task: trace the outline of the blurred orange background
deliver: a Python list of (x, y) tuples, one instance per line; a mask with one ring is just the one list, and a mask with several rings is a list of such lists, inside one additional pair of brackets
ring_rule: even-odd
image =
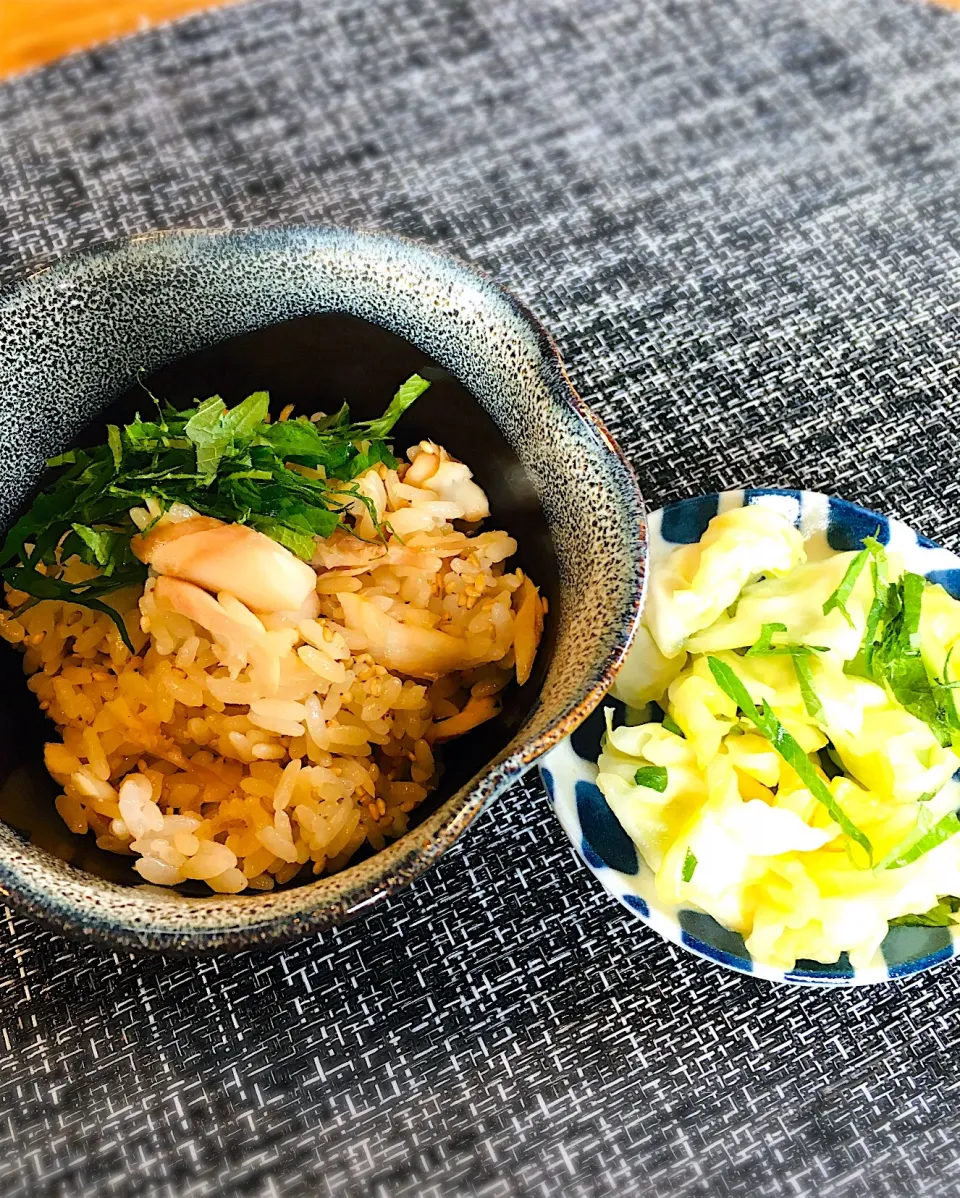
[(226, 3), (230, 0), (0, 0), (0, 78), (29, 69), (73, 51), (192, 12)]

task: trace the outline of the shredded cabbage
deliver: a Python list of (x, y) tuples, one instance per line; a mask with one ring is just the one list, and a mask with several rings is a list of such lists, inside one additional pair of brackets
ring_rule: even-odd
[[(960, 719), (951, 723), (952, 682), (960, 680), (960, 653), (949, 659), (960, 638), (960, 603), (932, 583), (922, 586), (918, 630), (896, 642), (879, 609), (904, 575), (903, 564), (874, 544), (869, 561), (847, 552), (807, 561), (802, 535), (774, 508), (754, 504), (715, 516), (698, 544), (678, 548), (652, 569), (643, 625), (616, 687), (616, 695), (636, 710), (655, 701), (666, 716), (614, 729), (611, 718), (598, 763), (600, 790), (653, 873), (662, 902), (701, 909), (743, 936), (754, 960), (789, 970), (799, 958), (833, 963), (845, 950), (855, 968), (871, 963), (893, 919), (925, 918), (938, 910), (951, 922), (960, 903), (940, 900), (960, 893), (960, 825), (949, 817), (960, 807), (960, 751)], [(930, 705), (905, 709), (891, 685), (890, 654), (906, 653), (915, 680), (917, 644), (940, 723), (922, 718)], [(873, 643), (883, 637), (884, 673), (870, 667)], [(775, 724), (794, 742), (793, 762), (770, 730)], [(710, 657), (734, 671), (740, 690), (719, 665), (711, 672)], [(658, 788), (639, 784), (637, 778), (658, 778)], [(753, 708), (750, 720), (731, 695)]]
[(677, 549), (648, 581), (645, 623), (661, 654), (668, 659), (682, 653), (687, 637), (708, 627), (737, 599), (745, 584), (763, 575), (774, 576), (784, 575), (805, 558), (803, 539), (800, 533), (778, 513), (765, 506), (755, 505), (722, 513), (712, 519), (700, 542)]

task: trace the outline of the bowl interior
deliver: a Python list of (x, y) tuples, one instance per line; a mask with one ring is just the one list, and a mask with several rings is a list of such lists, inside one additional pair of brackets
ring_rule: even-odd
[[(171, 362), (119, 396), (93, 418), (74, 443), (95, 445), (106, 440), (105, 424), (128, 422), (137, 411), (146, 416), (153, 404), (148, 392), (179, 407), (217, 393), (231, 406), (256, 390), (269, 390), (273, 415), (289, 403), (300, 413), (336, 410), (346, 399), (355, 418), (364, 419), (379, 415), (400, 383), (415, 371), (431, 380), (431, 386), (395, 427), (394, 442), (398, 455), (423, 438), (434, 439), (470, 465), (490, 500), (492, 514), (486, 526), (506, 529), (519, 543), (515, 561), (540, 585), (553, 611), (559, 610), (559, 570), (549, 528), (532, 483), (511, 446), (475, 397), (450, 373), (406, 339), (380, 326), (346, 313), (319, 313), (271, 325), (224, 341)], [(35, 843), (88, 873), (125, 886), (143, 884), (126, 858), (99, 850), (91, 837), (71, 834), (53, 807), (58, 789), (42, 765), (42, 745), (55, 734), (25, 684), (19, 652), (0, 641), (0, 818)], [(557, 621), (548, 621), (530, 682), (506, 690), (502, 714), (455, 743), (443, 756), (439, 788), (416, 810), (413, 826), (423, 821), (508, 745), (535, 703), (554, 652)], [(199, 895), (209, 893), (202, 885), (187, 882), (180, 892)]]
[(265, 945), (342, 921), (417, 877), (447, 850), (487, 803), (589, 712), (608, 686), (636, 624), (644, 568), (645, 518), (634, 478), (606, 432), (577, 399), (549, 338), (528, 311), (486, 277), (442, 254), (389, 235), (332, 228), (291, 227), (248, 231), (178, 231), (146, 234), (55, 263), (0, 294), (0, 530), (39, 484), (45, 459), (105, 423), (149, 402), (137, 379), (176, 403), (218, 393), (233, 401), (260, 387), (308, 412), (349, 400), (360, 417), (381, 413), (397, 385), (415, 369), (435, 382), (397, 428), (398, 449), (428, 434), (468, 462), (491, 497), (494, 524), (517, 535), (520, 562), (544, 589), (550, 604), (546, 638), (534, 679), (508, 699), (502, 717), (448, 750), (441, 789), (408, 834), (337, 874), (263, 894), (197, 898), (115, 883), (124, 864), (95, 853), (87, 838), (72, 840), (53, 816), (39, 749), (49, 727), (25, 690), (15, 653), (0, 658), (6, 741), (0, 745), (0, 889), (15, 903), (56, 928), (121, 947), (206, 952)]

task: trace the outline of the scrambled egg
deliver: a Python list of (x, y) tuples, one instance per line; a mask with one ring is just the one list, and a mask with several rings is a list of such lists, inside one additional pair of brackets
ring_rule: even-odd
[[(894, 918), (931, 911), (943, 896), (960, 894), (960, 834), (921, 844), (926, 834), (960, 805), (959, 756), (945, 712), (954, 692), (941, 684), (956, 675), (949, 654), (960, 639), (960, 604), (938, 586), (924, 585), (917, 629), (904, 612), (904, 631), (887, 615), (912, 667), (916, 650), (923, 662), (919, 684), (873, 664), (871, 609), (884, 584), (903, 578), (903, 566), (892, 554), (869, 566), (852, 552), (808, 562), (801, 534), (773, 508), (755, 505), (717, 515), (698, 544), (674, 549), (651, 576), (643, 626), (613, 692), (633, 709), (630, 727), (609, 728), (599, 760), (598, 785), (653, 873), (663, 902), (700, 909), (742, 935), (754, 960), (789, 970), (799, 958), (832, 963), (846, 950), (855, 968), (871, 963)], [(785, 736), (799, 746), (808, 763), (790, 761), (717, 680), (710, 658), (733, 669), (759, 713), (772, 712)], [(869, 860), (830, 812), (852, 824), (870, 844)], [(924, 679), (941, 715), (933, 719)]]

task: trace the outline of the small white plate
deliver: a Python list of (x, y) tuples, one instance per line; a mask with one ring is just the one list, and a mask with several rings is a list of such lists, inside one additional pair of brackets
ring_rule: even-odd
[[(868, 967), (854, 970), (844, 954), (837, 963), (825, 965), (811, 961), (798, 961), (791, 972), (753, 962), (740, 934), (729, 931), (706, 913), (666, 904), (657, 897), (653, 875), (612, 812), (596, 784), (596, 763), (605, 729), (604, 707), (623, 707), (610, 697), (571, 735), (541, 759), (540, 770), (558, 818), (580, 857), (609, 893), (663, 937), (700, 956), (746, 974), (781, 982), (845, 986), (871, 984), (919, 973), (958, 954), (960, 928), (893, 926)], [(862, 548), (862, 538), (872, 535), (902, 556), (908, 569), (944, 586), (951, 595), (960, 599), (960, 557), (916, 534), (901, 522), (868, 511), (847, 501), (812, 492), (781, 489), (735, 490), (684, 500), (651, 514), (648, 523), (650, 569), (679, 544), (698, 542), (711, 518), (720, 512), (757, 503), (777, 508), (805, 534), (809, 556)]]

